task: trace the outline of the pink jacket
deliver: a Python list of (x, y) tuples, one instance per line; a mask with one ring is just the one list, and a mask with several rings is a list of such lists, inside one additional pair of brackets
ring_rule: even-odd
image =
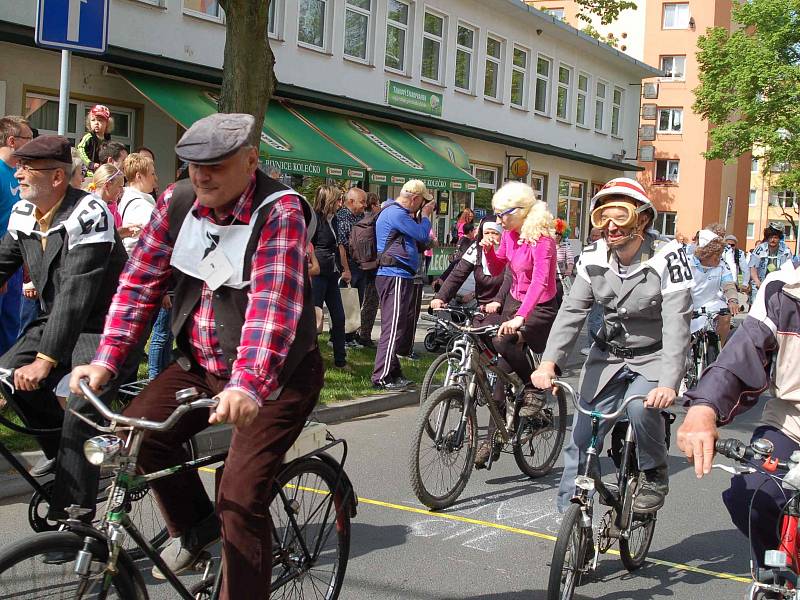
[(504, 231), (497, 252), (492, 248), (484, 248), (484, 255), (493, 276), (501, 273), (506, 264), (510, 263), (512, 277), (511, 296), (522, 303), (516, 315), (525, 319), (538, 304), (551, 300), (556, 294), (556, 244), (554, 239), (544, 235), (534, 243), (524, 242), (519, 244), (519, 233), (514, 231)]

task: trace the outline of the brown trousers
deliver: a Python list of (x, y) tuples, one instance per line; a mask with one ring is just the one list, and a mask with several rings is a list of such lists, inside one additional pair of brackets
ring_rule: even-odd
[[(268, 501), (273, 482), (286, 452), (298, 437), (307, 418), (316, 404), (323, 384), (324, 369), (319, 351), (315, 349), (307, 355), (295, 370), (277, 399), (268, 401), (248, 428), (235, 428), (219, 489), (216, 510), (222, 526), (224, 575), (221, 599), (268, 598), (272, 564), (272, 535)], [(123, 412), (127, 415), (157, 420), (164, 420), (176, 407), (175, 392), (188, 387), (195, 387), (201, 393), (210, 397), (223, 390), (226, 381), (195, 367), (187, 372), (174, 362), (152, 382)], [(152, 487), (171, 535), (177, 537), (213, 512), (214, 508), (206, 493), (197, 471), (168, 477), (152, 483)], [(209, 413), (203, 409), (186, 414), (172, 431), (146, 434), (137, 465), (146, 473), (176, 465), (188, 459), (181, 445), (208, 426)]]

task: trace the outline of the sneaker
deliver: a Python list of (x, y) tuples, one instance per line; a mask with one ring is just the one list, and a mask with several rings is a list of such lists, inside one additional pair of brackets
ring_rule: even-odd
[(49, 459), (44, 455), (29, 471), (30, 475), (35, 478), (39, 478), (51, 474), (55, 471), (56, 458)]
[(413, 351), (407, 355), (404, 355), (398, 354), (398, 357), (404, 359), (412, 361), (417, 361), (420, 359), (419, 355)]
[[(218, 541), (221, 535), (220, 524), (216, 514), (212, 513), (180, 537), (171, 538), (160, 554), (169, 569), (177, 575), (192, 568), (204, 550)], [(166, 578), (159, 569), (154, 566), (151, 571), (154, 578), (162, 580)]]
[(403, 379), (391, 382), (374, 382), (372, 386), (376, 389), (392, 392), (399, 391), (404, 391), (408, 390), (407, 380), (401, 380)]
[(590, 347), (583, 347), (585, 348), (581, 348), (580, 353), (584, 356), (588, 356), (590, 352)]
[(485, 468), (490, 456), (491, 456), (493, 463), (499, 459), (501, 452), (501, 448), (499, 444), (495, 444), (493, 447), (488, 441), (484, 441), (477, 451), (475, 456), (474, 463), (476, 469), (481, 469)]
[(376, 344), (370, 339), (358, 337), (357, 340), (360, 345), (365, 348), (369, 348), (373, 349), (376, 348)]
[(638, 513), (646, 514), (658, 511), (663, 505), (669, 490), (668, 479), (668, 467), (665, 466), (646, 470), (642, 474), (642, 478), (640, 486), (633, 504), (633, 510)]
[(364, 346), (355, 339), (351, 340), (349, 340), (345, 343), (345, 347), (351, 349), (360, 349), (364, 347)]
[(528, 385), (526, 385), (523, 390), (522, 405), (518, 413), (520, 417), (532, 417), (538, 414), (544, 406), (546, 402), (546, 396), (544, 390), (539, 390)]

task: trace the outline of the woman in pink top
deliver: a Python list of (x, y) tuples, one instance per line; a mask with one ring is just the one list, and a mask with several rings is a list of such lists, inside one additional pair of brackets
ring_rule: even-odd
[[(492, 205), (503, 226), (504, 232), (497, 251), (488, 243), (484, 245), (484, 256), (493, 275), (499, 274), (508, 263), (512, 276), (511, 292), (505, 298), (502, 313), (503, 321), (495, 347), (513, 370), (526, 382), (530, 382), (532, 369), (518, 341), (520, 335), (533, 351), (539, 353), (543, 351), (559, 306), (556, 281), (556, 249), (554, 220), (545, 203), (536, 199), (532, 187), (520, 182), (509, 182), (493, 196)], [(520, 411), (520, 416), (533, 416), (544, 405), (545, 394), (526, 383), (523, 396), (524, 404)], [(524, 323), (524, 332), (517, 332)]]

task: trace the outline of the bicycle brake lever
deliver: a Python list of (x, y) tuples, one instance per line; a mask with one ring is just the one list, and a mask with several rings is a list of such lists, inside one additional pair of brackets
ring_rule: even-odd
[(749, 467), (734, 467), (727, 465), (715, 463), (716, 464), (712, 464), (712, 469), (715, 468), (719, 469), (734, 475), (746, 474), (755, 473), (756, 469)]
[(93, 428), (105, 433), (114, 433), (117, 429), (113, 426), (103, 426), (99, 424), (94, 422), (87, 417), (77, 412), (73, 409), (69, 409), (70, 412), (79, 419)]

